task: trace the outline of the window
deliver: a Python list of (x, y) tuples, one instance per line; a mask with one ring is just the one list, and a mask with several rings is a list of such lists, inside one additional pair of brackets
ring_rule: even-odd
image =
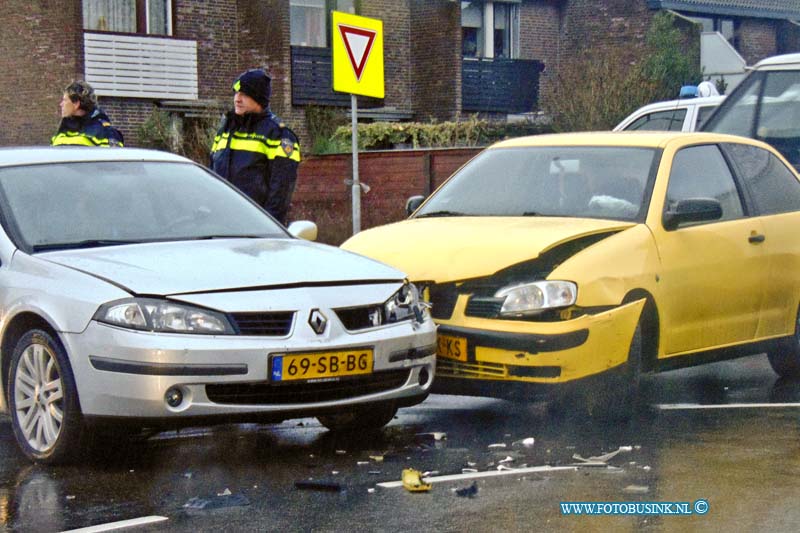
[(686, 114), (686, 108), (650, 113), (638, 118), (628, 126), (624, 130), (648, 130), (671, 131), (681, 131)]
[(356, 0), (290, 0), (290, 24), (291, 44), (295, 46), (318, 47), (325, 47), (329, 46), (331, 36), (329, 31), (330, 15), (331, 11), (336, 11), (355, 14)]
[(741, 144), (727, 143), (724, 147), (735, 163), (755, 203), (759, 213), (765, 215), (796, 211), (800, 210), (800, 183), (791, 171), (776, 157), (766, 150), (753, 146)]
[[(462, 48), (463, 57), (514, 58), (518, 56), (519, 26), (518, 4), (509, 2), (479, 1), (461, 1)], [(485, 28), (493, 28), (487, 32)]]
[(703, 32), (719, 32), (734, 48), (739, 49), (739, 20), (734, 18), (714, 17), (710, 16), (704, 17), (689, 16), (689, 18), (695, 22), (701, 24)]
[(158, 35), (172, 35), (172, 0), (82, 0), (83, 18), (83, 28), (87, 30)]
[(695, 130), (699, 130), (704, 123), (717, 107), (716, 103), (715, 105), (703, 106), (699, 106), (697, 109), (697, 116)]
[(670, 210), (681, 200), (697, 198), (707, 198), (719, 200), (722, 208), (722, 216), (720, 220), (731, 220), (743, 217), (743, 210), (740, 197), (732, 175), (718, 147), (713, 145), (686, 148), (678, 152), (673, 159), (666, 199), (665, 209)]

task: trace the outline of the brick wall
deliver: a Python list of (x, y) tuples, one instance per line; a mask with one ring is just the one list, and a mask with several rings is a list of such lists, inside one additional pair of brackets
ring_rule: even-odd
[(53, 0), (1, 0), (0, 5), (0, 64), (3, 74), (0, 78), (0, 97), (4, 114), (4, 127), (0, 129), (0, 145), (24, 145), (48, 144), (60, 121), (59, 104), (64, 89), (72, 80), (83, 78), (80, 1), (64, 2)]
[(559, 31), (560, 21), (560, 12), (557, 4), (551, 0), (534, 0), (529, 2), (523, 2), (520, 7), (520, 59), (541, 60), (545, 66), (545, 70), (540, 74), (539, 83), (540, 94), (538, 101), (542, 101), (543, 94), (549, 91), (552, 77), (558, 68), (561, 45), (561, 36)]
[(777, 54), (777, 38), (776, 33), (778, 25), (777, 21), (764, 19), (742, 19), (740, 24), (739, 31), (740, 39), (739, 52), (748, 64), (751, 65), (764, 58), (773, 55)]
[[(363, 153), (359, 155), (359, 180), (370, 187), (370, 191), (361, 198), (361, 226), (364, 229), (405, 219), (405, 203), (409, 196), (430, 193), (465, 162), (480, 151), (479, 147), (461, 149), (411, 150)], [(301, 164), (296, 188), (289, 216), (289, 220), (310, 219), (319, 225), (319, 241), (338, 245), (352, 234), (352, 206), (351, 187), (345, 185), (344, 180), (352, 178), (352, 158), (350, 154), (309, 157)]]
[(413, 74), (410, 86), (410, 92), (413, 99), (411, 105), (419, 120), (434, 118), (441, 120), (450, 120), (456, 118), (460, 112), (461, 104), (460, 82), (461, 78), (461, 36), (460, 13), (456, 2), (413, 0), (409, 4), (413, 14), (411, 22), (411, 70)]
[(632, 60), (637, 59), (653, 16), (656, 12), (649, 9), (646, 2), (639, 0), (605, 0), (601, 2), (590, 0), (567, 0), (563, 6), (561, 26), (562, 35), (561, 60), (565, 60), (584, 49), (592, 48), (619, 47), (628, 51)]

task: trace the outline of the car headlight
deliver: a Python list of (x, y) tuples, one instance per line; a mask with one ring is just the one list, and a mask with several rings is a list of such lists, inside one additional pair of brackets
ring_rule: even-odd
[(535, 282), (505, 287), (495, 293), (495, 298), (504, 298), (500, 311), (501, 315), (506, 314), (517, 315), (532, 314), (543, 310), (570, 306), (574, 304), (577, 298), (577, 284), (567, 281), (539, 281)]
[(427, 307), (425, 303), (421, 301), (417, 287), (411, 283), (405, 283), (398, 291), (383, 304), (383, 314), (386, 323), (393, 323), (413, 318), (420, 323), (424, 321), (427, 315)]
[(93, 319), (104, 323), (137, 330), (172, 333), (215, 334), (231, 334), (236, 333), (226, 316), (221, 313), (185, 304), (151, 298), (131, 298), (107, 303), (101, 306), (95, 314)]

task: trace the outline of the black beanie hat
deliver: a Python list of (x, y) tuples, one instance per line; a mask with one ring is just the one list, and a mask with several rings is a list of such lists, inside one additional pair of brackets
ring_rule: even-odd
[(271, 79), (267, 73), (262, 69), (250, 69), (241, 74), (234, 83), (233, 88), (234, 91), (243, 93), (250, 97), (266, 109), (268, 107), (271, 94)]

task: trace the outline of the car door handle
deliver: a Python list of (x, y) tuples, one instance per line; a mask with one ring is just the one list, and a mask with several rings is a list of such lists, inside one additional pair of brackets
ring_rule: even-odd
[(761, 243), (765, 241), (765, 235), (761, 234), (754, 234), (749, 236), (748, 241), (751, 243)]

